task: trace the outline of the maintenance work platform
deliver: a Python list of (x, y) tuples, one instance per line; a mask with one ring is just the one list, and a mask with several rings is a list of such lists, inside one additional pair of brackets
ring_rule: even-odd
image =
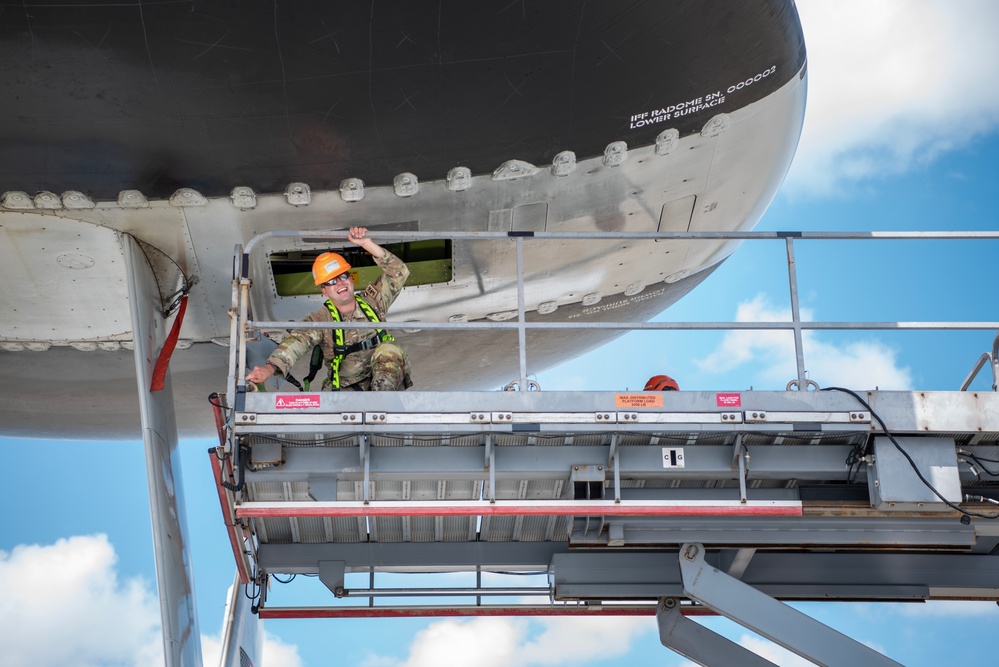
[[(537, 322), (526, 316), (522, 244), (559, 234), (453, 233), (456, 237), (509, 238), (517, 250), (518, 317), (507, 322), (310, 323), (254, 320), (251, 266), (267, 248), (268, 234), (235, 251), (229, 385), (214, 397), (220, 444), (209, 451), (238, 574), (261, 618), (533, 615), (656, 615), (663, 645), (702, 665), (769, 665), (774, 664), (689, 619), (691, 615), (720, 614), (819, 665), (897, 665), (892, 659), (800, 613), (786, 601), (999, 600), (999, 334), (960, 388), (953, 391), (866, 391), (820, 386), (806, 378), (801, 333), (810, 328), (946, 328), (999, 330), (999, 323), (803, 323), (798, 310), (793, 241), (804, 238), (847, 238), (844, 234), (715, 233), (617, 234), (626, 238), (771, 238), (786, 242), (793, 318), (783, 323)], [(794, 331), (798, 375), (784, 391), (544, 392), (529, 380), (527, 331), (584, 326), (608, 329), (781, 329)], [(519, 335), (519, 377), (504, 391), (336, 392), (247, 387), (247, 351), (262, 332), (306, 328), (507, 329)], [(269, 606), (267, 580), (290, 575), (315, 575), (329, 590), (329, 605), (305, 607)], [(376, 582), (379, 574), (467, 573), (474, 586), (428, 585), (415, 576), (412, 586)], [(297, 243), (333, 246), (345, 233), (302, 233)], [(992, 391), (968, 391), (973, 378), (985, 368), (992, 376)], [(523, 586), (521, 574), (538, 574), (543, 585)], [(573, 234), (565, 239), (606, 238), (609, 234)]]

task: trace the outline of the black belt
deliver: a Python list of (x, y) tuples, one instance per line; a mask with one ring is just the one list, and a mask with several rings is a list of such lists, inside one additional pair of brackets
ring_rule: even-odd
[(364, 387), (359, 383), (355, 383), (353, 384), (338, 388), (332, 388), (328, 390), (332, 391), (365, 391)]
[(356, 352), (370, 350), (378, 346), (382, 341), (381, 334), (376, 334), (368, 338), (354, 343), (348, 346), (334, 346), (334, 354), (345, 356)]

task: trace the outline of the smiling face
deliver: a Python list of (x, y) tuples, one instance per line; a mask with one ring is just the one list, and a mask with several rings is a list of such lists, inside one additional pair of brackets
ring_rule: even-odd
[(332, 301), (335, 306), (342, 312), (352, 312), (355, 303), (354, 298), (354, 291), (355, 285), (352, 277), (348, 271), (337, 277), (335, 280), (321, 285), (321, 291), (324, 296)]

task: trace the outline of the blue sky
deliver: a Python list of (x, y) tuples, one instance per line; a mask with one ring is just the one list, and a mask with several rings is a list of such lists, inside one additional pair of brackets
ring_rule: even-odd
[[(804, 0), (799, 3), (809, 54), (809, 102), (801, 145), (785, 184), (758, 230), (999, 230), (999, 49), (992, 34), (999, 25), (999, 5), (993, 2)], [(0, 454), (8, 472), (0, 489), (0, 641), (6, 665), (158, 665), (161, 647), (142, 443), (30, 442), (0, 439)], [(456, 646), (466, 651), (461, 665), (689, 665), (659, 644), (654, 618), (566, 620), (499, 619), (298, 621), (269, 621), (265, 665), (291, 667), (335, 664), (386, 667), (447, 666)], [(810, 320), (996, 320), (999, 242), (947, 242), (914, 245), (910, 242), (866, 241), (834, 246), (799, 243), (796, 247), (802, 310)], [(537, 375), (543, 389), (640, 388), (651, 374), (665, 372), (677, 378), (682, 389), (781, 389), (796, 373), (788, 335), (763, 332), (638, 332), (613, 341), (599, 351)], [(810, 378), (825, 387), (956, 390), (982, 353), (990, 349), (995, 332), (822, 332), (806, 337), (805, 359)], [(999, 624), (999, 607), (992, 603), (933, 603), (925, 605), (808, 604), (800, 609), (911, 667), (986, 662)], [(666, 321), (720, 321), (786, 318), (790, 310), (782, 243), (749, 241), (690, 296), (659, 317)], [(208, 665), (215, 650), (233, 565), (207, 460), (211, 440), (182, 442), (182, 461), (201, 627)], [(720, 618), (704, 622), (784, 666), (806, 664)], [(990, 381), (982, 374), (972, 387), (987, 391)]]

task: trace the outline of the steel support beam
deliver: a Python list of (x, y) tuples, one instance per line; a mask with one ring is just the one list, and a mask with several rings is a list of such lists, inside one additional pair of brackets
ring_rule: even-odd
[(705, 550), (702, 544), (690, 543), (681, 546), (679, 564), (685, 593), (691, 598), (747, 628), (765, 637), (815, 664), (827, 666), (901, 667), (899, 663), (848, 637), (707, 564), (704, 559)]
[[(482, 463), (494, 455), (496, 480), (567, 478), (572, 465), (608, 465), (609, 445), (591, 446), (564, 445), (548, 447), (518, 446), (438, 446), (425, 445), (418, 447), (368, 446), (369, 474), (375, 481), (488, 479), (488, 473)], [(738, 462), (733, 470), (732, 446), (701, 445), (687, 448), (685, 466), (681, 468), (663, 468), (661, 446), (617, 446), (615, 457), (622, 479), (637, 476), (650, 479), (738, 480)], [(786, 445), (756, 445), (751, 448), (752, 463), (747, 480), (843, 480), (847, 474), (845, 460), (854, 446), (837, 444), (814, 447), (790, 447)], [(364, 468), (357, 463), (364, 460), (357, 446), (298, 446), (283, 448), (283, 461), (280, 467), (247, 472), (247, 482), (283, 482), (362, 481)], [(749, 489), (749, 498), (753, 499), (760, 489)], [(614, 434), (605, 437), (609, 443)]]
[[(620, 546), (641, 547), (656, 547), (691, 542), (709, 543), (716, 546), (749, 547), (760, 546), (787, 547), (795, 545), (806, 546), (835, 546), (841, 548), (868, 548), (872, 547), (905, 548), (948, 548), (971, 549), (979, 539), (975, 527), (963, 525), (954, 517), (877, 517), (821, 516), (777, 517), (755, 516), (751, 522), (722, 516), (687, 517), (677, 516), (623, 516), (610, 519), (610, 523), (622, 529)], [(607, 547), (607, 535), (587, 536), (577, 527), (570, 534), (570, 544), (581, 547)]]
[(742, 667), (776, 667), (773, 663), (699, 624), (685, 617), (681, 612), (679, 601), (675, 598), (661, 598), (657, 606), (656, 613), (661, 643), (675, 652), (705, 667), (728, 667), (734, 665)]

